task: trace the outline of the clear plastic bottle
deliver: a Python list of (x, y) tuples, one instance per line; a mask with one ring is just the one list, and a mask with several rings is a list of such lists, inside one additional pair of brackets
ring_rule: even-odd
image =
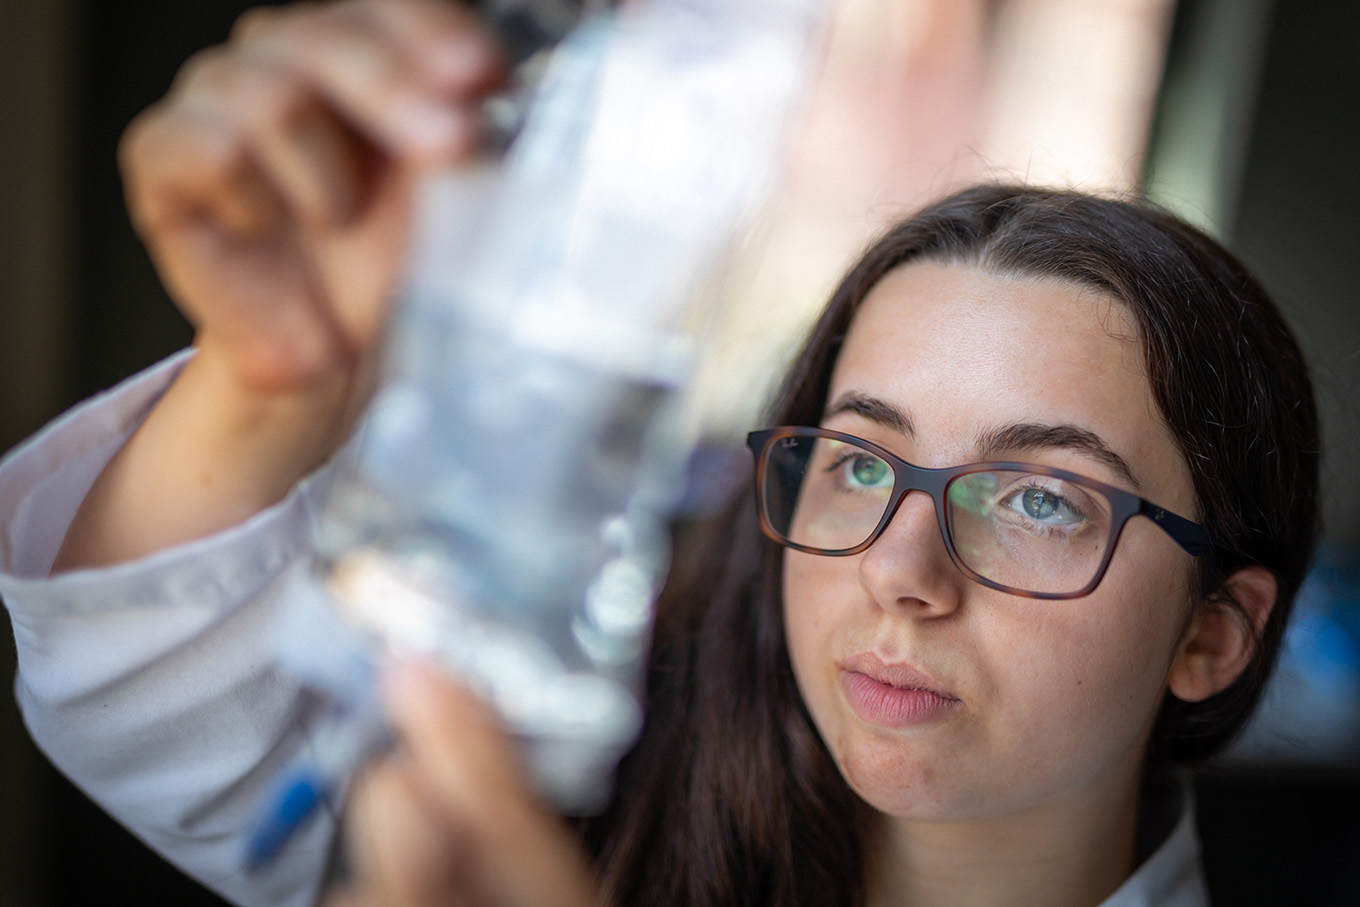
[[(650, 627), (652, 601), (667, 564), (667, 520), (680, 490), (689, 444), (678, 406), (694, 360), (695, 290), (777, 178), (787, 118), (805, 80), (820, 16), (816, 0), (652, 0), (583, 22), (555, 52), (521, 131), (504, 157), (474, 171), (433, 176), (423, 188), (414, 251), (386, 350), (384, 374), (353, 461), (331, 487), (316, 538), (324, 563), (315, 590), (362, 652), (418, 652), (437, 659), (485, 695), (524, 744), (531, 771), (542, 792), (566, 812), (586, 812), (603, 802), (613, 764), (640, 727), (638, 688)], [(283, 656), (343, 700), (363, 683), (316, 667), (315, 639), (296, 642)]]

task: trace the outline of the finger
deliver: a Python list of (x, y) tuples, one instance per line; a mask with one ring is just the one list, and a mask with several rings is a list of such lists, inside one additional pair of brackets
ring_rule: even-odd
[[(288, 229), (287, 205), (241, 140), (238, 130), (219, 119), (179, 109), (149, 111), (128, 129), (120, 149), (130, 214), (168, 288), (197, 328), (210, 313), (199, 310), (200, 300), (212, 300), (237, 313), (237, 318), (217, 318), (225, 345), (255, 347), (254, 359), (268, 360), (267, 344), (282, 344), (290, 350), (286, 357), (272, 357), (304, 371), (327, 363), (333, 330), (326, 327), (314, 289), (298, 268), (279, 264), (297, 253), (295, 238)], [(274, 286), (278, 298), (313, 299), (310, 304), (284, 305), (261, 297), (259, 273), (268, 271), (287, 276), (289, 285)], [(249, 266), (223, 267), (223, 262), (242, 258), (241, 249), (253, 246)], [(269, 237), (271, 242), (257, 243), (256, 237)]]
[(212, 117), (162, 104), (147, 110), (131, 123), (120, 144), (119, 155), (129, 210), (135, 227), (144, 238), (189, 216), (211, 214), (227, 231), (244, 236), (272, 231), (282, 218), (287, 207), (231, 124)]
[(497, 812), (510, 803), (529, 803), (518, 754), (491, 710), (466, 687), (453, 683), (438, 667), (413, 661), (395, 663), (384, 669), (382, 683), (384, 696), (411, 764), (435, 784), (440, 799), (472, 822), (494, 822)]
[(556, 816), (546, 811), (528, 791), (517, 751), (489, 709), (467, 690), (449, 682), (437, 668), (415, 663), (400, 663), (384, 673), (384, 697), (408, 757), (412, 780), (447, 828), (466, 828), (468, 858), (475, 874), (475, 889), (492, 898), (494, 903), (580, 907), (598, 902), (591, 872), (578, 843)]
[(457, 832), (448, 828), (431, 813), (398, 757), (390, 757), (374, 765), (360, 777), (352, 791), (346, 831), (356, 878), (350, 894), (362, 902), (406, 907), (417, 907), (455, 902), (461, 897)]
[[(153, 117), (150, 133), (176, 140), (179, 146), (161, 154), (157, 162), (141, 167), (160, 181), (171, 199), (201, 204), (199, 196), (214, 191), (240, 191), (236, 174), (254, 174), (291, 215), (305, 225), (322, 226), (345, 221), (354, 211), (362, 192), (364, 162), (370, 153), (364, 140), (350, 130), (318, 101), (311, 87), (289, 71), (218, 48), (198, 55), (186, 65), (183, 83)], [(223, 225), (244, 236), (244, 224), (231, 221)], [(211, 170), (196, 166), (201, 158), (217, 165)], [(166, 166), (163, 180), (159, 170), (146, 167)]]
[[(250, 17), (240, 30), (239, 53), (290, 70), (312, 87), (343, 119), (395, 157), (416, 162), (455, 159), (471, 152), (481, 129), (477, 89), (492, 77), (496, 52), (482, 31), (465, 25), (431, 27), (417, 40), (417, 18), (433, 23), (442, 17), (429, 14), (430, 6), (400, 2), (390, 10), (378, 10), (387, 3), (350, 3), (325, 10), (275, 11)], [(414, 9), (428, 14), (418, 18)]]
[(251, 74), (260, 80), (253, 103), (234, 109), (242, 118), (247, 140), (268, 181), (303, 227), (315, 230), (344, 224), (362, 209), (372, 151), (365, 141), (326, 109), (301, 98), (285, 78), (258, 70)]
[(426, 0), (391, 0), (370, 5), (374, 22), (388, 35), (406, 49), (412, 62), (416, 63), (431, 80), (452, 96), (475, 97), (501, 86), (508, 77), (507, 62), (497, 40), (476, 13), (465, 5), (445, 2), (431, 3)]
[(304, 253), (276, 179), (265, 174), (235, 128), (219, 119), (178, 110), (150, 112), (137, 120), (125, 136), (120, 152), (132, 222), (145, 242), (167, 288), (197, 329), (210, 319), (217, 340), (241, 354), (235, 357), (248, 384), (263, 389), (294, 384), (296, 380), (324, 372), (347, 347), (322, 302), (314, 275), (298, 264)]

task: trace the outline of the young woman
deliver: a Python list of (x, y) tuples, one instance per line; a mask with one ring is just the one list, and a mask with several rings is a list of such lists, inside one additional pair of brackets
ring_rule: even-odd
[[(758, 495), (743, 494), (681, 565), (661, 603), (644, 738), (623, 767), (614, 812), (586, 830), (614, 904), (1204, 904), (1189, 805), (1172, 769), (1216, 753), (1245, 722), (1262, 689), (1310, 553), (1316, 516), (1317, 429), (1304, 361), (1276, 309), (1242, 267), (1216, 244), (1166, 215), (1135, 204), (1018, 187), (986, 186), (960, 193), (909, 219), (873, 247), (843, 282), (784, 384), (769, 431), (752, 434)], [(500, 824), (479, 801), (516, 802), (515, 782), (438, 743), (467, 724), (467, 704), (429, 677), (403, 677), (392, 700), (414, 755), (360, 796), (356, 824), (368, 867), (355, 896), (379, 904), (398, 893), (463, 890), (420, 859), (448, 850), (395, 847), (415, 837), (474, 855), (481, 828)], [(567, 866), (565, 852), (510, 809), (510, 820), (546, 865)], [(560, 872), (556, 904), (573, 899)]]
[[(732, 759), (756, 772), (724, 788), (725, 775), (679, 788), (710, 808), (788, 817), (762, 848), (755, 828), (737, 851), (765, 854), (706, 882), (755, 901), (777, 901), (781, 886), (807, 903), (854, 902), (852, 879), (876, 903), (988, 903), (964, 892), (975, 883), (998, 903), (1099, 903), (1167, 833), (1156, 813), (1170, 766), (1213, 754), (1243, 724), (1259, 693), (1308, 559), (1316, 516), (1316, 426), (1306, 369), (1279, 315), (1241, 266), (1213, 243), (1164, 215), (1133, 205), (1008, 187), (982, 187), (941, 202), (889, 233), (846, 278), (786, 382), (770, 423), (845, 432), (814, 442), (785, 431), (762, 443), (764, 527), (786, 544), (735, 555), (734, 579), (744, 558), (759, 564), (733, 592), (688, 600), (698, 634), (692, 641), (666, 624), (657, 672), (693, 666), (692, 718), (670, 721), (673, 742), (695, 733), (696, 765)], [(998, 460), (1029, 463), (960, 474), (916, 472)], [(806, 461), (801, 498), (791, 503), (777, 472), (796, 471)], [(737, 519), (739, 537), (756, 535), (749, 505)]]
[[(384, 684), (403, 747), (360, 781), (348, 827), (356, 873), (333, 903), (696, 904), (1202, 904), (1191, 805), (1172, 767), (1215, 753), (1245, 721), (1267, 675), (1314, 539), (1318, 430), (1306, 369), (1286, 326), (1257, 283), (1218, 245), (1170, 218), (1134, 204), (1013, 187), (979, 187), (937, 204), (886, 235), (847, 276), (789, 374), (765, 432), (753, 436), (758, 494), (741, 494), (720, 518), (687, 534), (659, 610), (644, 736), (622, 766), (612, 811), (571, 834), (526, 793), (507, 742), (475, 701), (416, 666), (395, 667)], [(33, 733), (57, 764), (151, 844), (239, 903), (300, 904), (315, 900), (337, 824), (325, 816), (270, 874), (240, 874), (240, 839), (278, 762), (306, 744), (308, 701), (270, 665), (266, 641), (285, 576), (307, 566), (305, 523), (321, 483), (306, 477), (336, 449), (365, 398), (372, 354), (399, 259), (411, 181), (425, 165), (455, 161), (473, 148), (477, 101), (501, 71), (478, 27), (452, 6), (391, 0), (262, 12), (243, 23), (229, 48), (205, 53), (130, 131), (124, 154), (131, 209), (171, 290), (199, 328), (195, 351), (63, 419), (0, 468), (0, 502), (8, 526), (1, 583), (20, 647), (20, 698)]]

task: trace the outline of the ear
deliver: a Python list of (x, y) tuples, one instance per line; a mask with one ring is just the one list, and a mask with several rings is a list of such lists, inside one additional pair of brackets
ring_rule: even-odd
[(1238, 678), (1255, 653), (1256, 643), (1276, 602), (1277, 586), (1273, 573), (1261, 567), (1247, 567), (1235, 571), (1224, 583), (1220, 590), (1199, 606), (1190, 623), (1168, 675), (1169, 691), (1181, 700), (1191, 702), (1201, 701), (1223, 690)]

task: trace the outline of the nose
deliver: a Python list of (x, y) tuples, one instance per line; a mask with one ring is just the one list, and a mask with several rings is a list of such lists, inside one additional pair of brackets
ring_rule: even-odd
[(860, 557), (859, 573), (862, 586), (881, 608), (905, 611), (920, 618), (942, 616), (955, 612), (960, 605), (964, 586), (968, 581), (951, 560), (943, 538), (931, 495), (920, 491), (911, 491), (905, 496), (882, 533)]

